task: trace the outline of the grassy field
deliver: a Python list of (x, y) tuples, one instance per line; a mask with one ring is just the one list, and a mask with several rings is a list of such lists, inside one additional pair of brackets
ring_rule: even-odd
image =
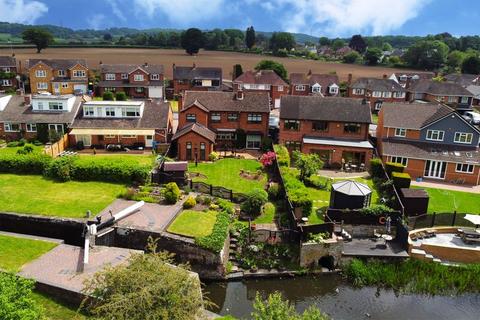
[(454, 210), (461, 213), (465, 213), (480, 214), (480, 194), (469, 193), (465, 192), (455, 191), (440, 189), (417, 187), (411, 187), (416, 188), (420, 188), (425, 189), (428, 193), (430, 197), (429, 202), (428, 212), (431, 213), (435, 212), (440, 213), (453, 213)]
[(33, 295), (33, 299), (44, 308), (45, 312), (44, 313), (46, 317), (45, 320), (85, 320), (89, 318), (77, 313), (76, 310), (57, 301), (45, 295), (40, 293), (34, 292)]
[[(17, 150), (23, 149), (25, 147), (21, 146), (23, 147), (10, 147), (0, 148), (0, 154), (17, 154)], [(38, 146), (32, 145), (28, 144), (33, 147), (33, 152), (37, 153), (41, 153), (44, 148), (44, 146)]]
[(54, 248), (57, 244), (52, 242), (42, 241), (23, 238), (10, 236), (0, 235), (0, 269), (2, 269), (11, 272), (18, 272), (24, 264), (34, 260)]
[(156, 159), (156, 155), (146, 154), (95, 154), (97, 155), (89, 154), (80, 154), (81, 159), (105, 159), (109, 160), (128, 161), (134, 162), (143, 165), (152, 165)]
[(216, 221), (217, 211), (208, 211), (208, 212), (189, 210), (185, 210), (179, 215), (169, 227), (167, 231), (172, 233), (194, 238), (199, 237), (207, 236), (211, 234), (214, 225)]
[(235, 192), (247, 193), (249, 191), (255, 188), (263, 189), (267, 179), (265, 174), (262, 174), (262, 178), (258, 180), (248, 179), (240, 176), (240, 170), (244, 170), (253, 173), (262, 168), (261, 164), (257, 161), (253, 160), (226, 158), (217, 161), (213, 163), (199, 163), (197, 168), (194, 163), (189, 164), (188, 170), (191, 172), (197, 172), (206, 175), (207, 179), (199, 177), (192, 179), (195, 181), (202, 181), (206, 183), (231, 189)]
[(41, 176), (29, 175), (0, 174), (0, 210), (6, 212), (28, 213), (52, 216), (56, 216), (78, 218), (85, 217), (86, 210), (90, 210), (93, 214), (97, 214), (113, 201), (125, 188), (124, 185), (100, 182), (79, 182), (71, 181), (63, 183), (45, 179)]
[[(117, 48), (47, 48), (37, 55), (34, 48), (15, 49), (17, 61), (32, 58), (46, 59), (59, 58), (79, 58), (86, 59), (88, 66), (92, 69), (98, 69), (100, 60), (104, 63), (134, 63), (147, 62), (151, 64), (163, 64), (165, 68), (165, 75), (167, 79), (172, 79), (172, 64), (174, 63), (178, 66), (191, 66), (194, 62), (197, 66), (206, 67), (214, 66), (223, 68), (223, 78), (231, 79), (231, 71), (234, 64), (241, 64), (244, 70), (251, 70), (260, 61), (264, 59), (271, 59), (283, 63), (289, 73), (296, 72), (306, 73), (310, 69), (315, 73), (325, 73), (336, 72), (341, 81), (346, 81), (349, 73), (352, 73), (354, 79), (360, 77), (375, 77), (380, 78), (385, 74), (390, 75), (394, 72), (407, 72), (407, 69), (398, 69), (379, 66), (371, 66), (347, 64), (309, 60), (298, 58), (284, 58), (234, 52), (210, 51), (201, 50), (197, 56), (191, 56), (179, 49), (139, 49)], [(1, 48), (0, 55), (11, 55), (11, 48)]]

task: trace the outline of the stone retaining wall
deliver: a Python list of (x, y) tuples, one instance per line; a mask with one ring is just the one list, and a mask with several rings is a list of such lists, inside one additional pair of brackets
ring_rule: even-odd
[(320, 243), (302, 243), (300, 249), (300, 267), (311, 267), (315, 268), (319, 267), (319, 261), (322, 257), (331, 256), (334, 258), (334, 264), (337, 265), (339, 264), (342, 258), (343, 245), (343, 241), (335, 239), (328, 239)]

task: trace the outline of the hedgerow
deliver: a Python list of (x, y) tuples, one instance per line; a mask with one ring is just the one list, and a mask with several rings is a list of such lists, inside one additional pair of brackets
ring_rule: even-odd
[(46, 155), (40, 154), (0, 154), (0, 172), (6, 173), (27, 174), (42, 174), (44, 170), (49, 164), (52, 160), (52, 158)]
[(220, 252), (223, 248), (226, 239), (228, 235), (228, 231), (230, 222), (230, 216), (226, 211), (222, 211), (217, 214), (216, 221), (213, 227), (211, 235), (196, 238), (195, 243), (201, 247), (216, 253)]

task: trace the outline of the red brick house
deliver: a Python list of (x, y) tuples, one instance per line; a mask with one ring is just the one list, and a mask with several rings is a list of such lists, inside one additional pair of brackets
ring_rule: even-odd
[(311, 95), (332, 96), (336, 96), (340, 94), (339, 86), (339, 80), (337, 75), (327, 74), (312, 74), (311, 69), (307, 74), (301, 73), (290, 73), (290, 95), (297, 95), (304, 96)]
[(326, 167), (340, 167), (343, 162), (367, 166), (373, 154), (373, 147), (368, 140), (368, 131), (371, 120), (370, 106), (364, 101), (360, 100), (336, 97), (302, 96), (285, 96), (281, 98), (279, 143), (284, 145), (290, 150), (299, 150), (304, 153), (317, 153), (324, 162)]
[(82, 141), (85, 147), (90, 147), (103, 148), (111, 144), (129, 147), (155, 148), (160, 145), (169, 143), (173, 128), (173, 118), (171, 109), (169, 103), (157, 99), (153, 100), (147, 100), (119, 101), (94, 101), (84, 102), (80, 110), (71, 127), (72, 129), (69, 134), (71, 144), (75, 145), (77, 142)]
[(273, 107), (279, 108), (280, 104), (280, 97), (288, 94), (289, 88), (287, 83), (272, 70), (261, 70), (259, 71), (247, 71), (235, 79), (233, 81), (233, 88), (234, 92), (241, 90), (245, 92), (265, 92), (269, 94), (270, 100)]
[(173, 63), (173, 93), (176, 95), (182, 94), (185, 90), (204, 91), (217, 91), (221, 90), (222, 82), (222, 69), (217, 67), (197, 67), (194, 63), (192, 67), (186, 66), (177, 66)]
[(437, 103), (386, 103), (379, 114), (377, 133), (378, 149), (383, 161), (401, 163), (406, 166), (405, 171), (409, 173), (412, 179), (422, 178), (457, 183), (476, 185), (480, 184), (480, 152), (479, 147), (480, 131), (461, 117), (454, 109), (446, 105)]
[(12, 95), (0, 96), (0, 138), (4, 139), (8, 141), (24, 138), (30, 140), (39, 140), (43, 142), (47, 142), (51, 131), (55, 131), (59, 136), (68, 133), (82, 102), (90, 98), (86, 96), (62, 95), (40, 94), (23, 96), (17, 95)]
[(100, 64), (100, 76), (101, 78), (97, 85), (99, 95), (101, 96), (106, 91), (118, 92), (122, 91), (132, 98), (153, 98), (164, 99), (164, 70), (163, 65), (151, 65), (146, 63), (142, 65), (124, 64)]
[(392, 80), (393, 80), (401, 85), (402, 87), (407, 88), (413, 83), (419, 80), (430, 80), (436, 75), (432, 72), (399, 72), (395, 73), (391, 73), (393, 74), (388, 78)]
[(179, 104), (180, 111), (179, 116), (179, 128), (171, 140), (176, 140), (177, 150), (177, 159), (182, 160), (208, 160), (208, 156), (213, 150), (252, 149), (260, 149), (262, 138), (268, 136), (268, 125), (270, 109), (268, 93), (262, 93), (225, 92), (193, 91), (185, 91), (183, 100)]
[(406, 99), (406, 90), (397, 82), (391, 79), (387, 79), (385, 74), (383, 79), (371, 78), (364, 78), (366, 77), (358, 78), (356, 81), (349, 85), (348, 89), (347, 96), (351, 98), (359, 98), (364, 99), (370, 103), (373, 112), (377, 112), (381, 109), (383, 102), (404, 102)]
[(17, 73), (16, 58), (9, 56), (0, 56), (0, 92), (9, 90), (10, 91), (15, 91), (17, 88), (17, 78), (16, 80)]

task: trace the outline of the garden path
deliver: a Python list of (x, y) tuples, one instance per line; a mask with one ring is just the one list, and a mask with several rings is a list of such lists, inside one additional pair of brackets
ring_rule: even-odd
[(370, 176), (371, 175), (367, 172), (369, 171), (359, 172), (347, 172), (331, 170), (318, 170), (317, 174), (321, 176), (335, 179), (342, 178), (350, 179), (359, 178), (366, 178)]

